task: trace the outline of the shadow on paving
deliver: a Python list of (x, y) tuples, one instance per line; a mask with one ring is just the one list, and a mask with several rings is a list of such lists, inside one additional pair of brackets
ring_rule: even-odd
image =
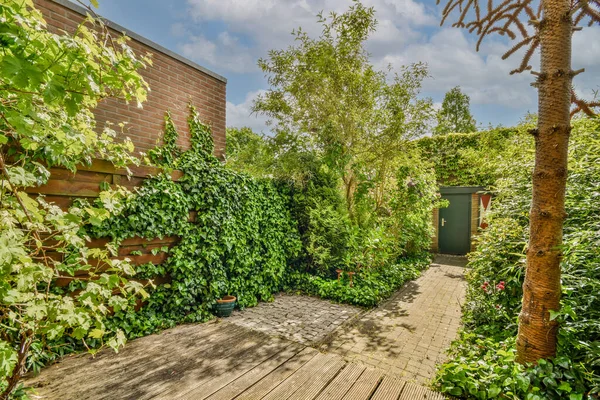
[[(408, 306), (421, 294), (419, 281), (410, 281), (404, 285), (402, 289), (389, 299), (377, 308), (366, 314), (353, 325), (347, 327), (343, 333), (326, 344), (321, 348), (327, 351), (333, 350), (340, 340), (355, 344), (363, 344), (362, 352), (372, 352), (383, 353), (390, 357), (394, 357), (400, 354), (402, 347), (401, 343), (391, 340), (389, 334), (400, 327), (409, 332), (414, 332), (416, 326), (404, 321), (404, 317), (409, 317)], [(396, 319), (398, 323), (390, 323)]]
[(405, 372), (401, 377), (409, 379), (413, 378), (421, 382), (431, 378), (435, 369), (435, 363), (444, 357), (444, 352), (456, 335), (460, 322), (461, 313), (460, 305), (463, 300), (465, 291), (464, 268), (467, 260), (463, 257), (441, 255), (437, 257), (427, 270), (417, 280), (406, 283), (399, 291), (383, 304), (364, 315), (352, 325), (348, 326), (320, 348), (324, 350), (340, 354), (351, 360), (357, 360), (398, 373)]
[[(53, 399), (123, 399), (172, 398), (177, 394), (192, 390), (200, 384), (222, 376), (233, 370), (242, 362), (258, 362), (273, 355), (287, 345), (264, 334), (228, 324), (211, 323), (192, 326), (181, 329), (171, 336), (160, 334), (134, 341), (119, 354), (105, 352), (93, 360), (88, 360), (89, 356), (68, 357), (61, 362), (45, 369), (40, 377), (32, 378), (27, 384), (37, 388), (42, 398)], [(141, 345), (134, 345), (139, 340)]]

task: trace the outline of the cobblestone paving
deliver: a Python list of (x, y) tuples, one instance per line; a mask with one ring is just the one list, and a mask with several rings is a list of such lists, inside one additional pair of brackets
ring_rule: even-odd
[(327, 344), (322, 346), (322, 350), (333, 352), (343, 355), (350, 361), (357, 361), (376, 366), (406, 380), (424, 384), (435, 376), (435, 365), (445, 360), (445, 351), (456, 336), (460, 324), (461, 306), (464, 302), (466, 286), (464, 278), (464, 266), (467, 260), (461, 257), (438, 256), (429, 269), (418, 279), (408, 283), (389, 300), (377, 308), (365, 314), (354, 324), (341, 331)]
[(275, 301), (270, 303), (261, 303), (256, 307), (234, 312), (231, 317), (227, 318), (227, 322), (281, 337), (308, 345), (314, 345), (324, 341), (337, 329), (345, 323), (361, 314), (362, 309), (353, 306), (337, 304), (317, 298), (306, 296), (280, 294), (275, 296)]

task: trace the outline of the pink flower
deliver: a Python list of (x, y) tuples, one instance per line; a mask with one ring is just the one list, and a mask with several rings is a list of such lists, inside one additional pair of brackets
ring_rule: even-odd
[(506, 282), (502, 281), (496, 285), (496, 288), (501, 291), (505, 289), (505, 283)]

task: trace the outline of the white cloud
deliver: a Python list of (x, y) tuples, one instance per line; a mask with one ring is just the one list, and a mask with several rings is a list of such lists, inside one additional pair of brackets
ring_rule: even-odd
[[(485, 38), (480, 52), (475, 51), (475, 37), (467, 34), (465, 30), (447, 27), (433, 28), (439, 21), (439, 9), (429, 9), (417, 0), (362, 0), (366, 6), (375, 6), (378, 28), (365, 45), (378, 69), (385, 70), (389, 63), (395, 68), (417, 62), (427, 62), (431, 77), (425, 81), (423, 89), (439, 100), (451, 87), (460, 86), (470, 96), (472, 105), (498, 105), (521, 115), (528, 110), (536, 111), (538, 93), (529, 85), (535, 78), (528, 73), (509, 75), (510, 71), (519, 65), (523, 50), (505, 61), (500, 58), (510, 45), (504, 38)], [(266, 56), (268, 50), (285, 48), (293, 43), (292, 30), (300, 26), (311, 36), (316, 37), (322, 31), (314, 16), (320, 11), (344, 12), (352, 3), (348, 0), (188, 0), (189, 14), (196, 22), (219, 21), (225, 24), (225, 31), (214, 40), (209, 40), (204, 36), (192, 36), (181, 47), (186, 56), (216, 69), (240, 73), (257, 71), (256, 59)], [(576, 77), (574, 84), (583, 96), (589, 98), (592, 90), (600, 86), (600, 42), (594, 39), (600, 36), (600, 27), (591, 27), (575, 33), (573, 44), (573, 69), (586, 68), (586, 72)], [(241, 104), (227, 103), (228, 125), (249, 125), (259, 130), (264, 128), (264, 120), (249, 115), (251, 101), (258, 92), (250, 92)], [(539, 63), (539, 56), (533, 59), (534, 70)], [(244, 37), (244, 43), (240, 43), (239, 37)]]
[(239, 73), (253, 72), (257, 69), (255, 61), (250, 53), (248, 48), (240, 44), (238, 39), (227, 32), (221, 32), (216, 39), (212, 41), (201, 35), (188, 37), (188, 42), (180, 46), (182, 52), (184, 56), (198, 62), (220, 70), (224, 70)]
[[(322, 28), (317, 21), (316, 14), (324, 10), (325, 16), (330, 12), (340, 13), (347, 10), (352, 3), (347, 0), (188, 0), (190, 17), (198, 22), (218, 20), (226, 23), (228, 32), (245, 36), (253, 43), (253, 47), (237, 47), (238, 52), (243, 50), (255, 61), (260, 57), (265, 57), (269, 49), (281, 49), (293, 44), (292, 30), (300, 27), (311, 36), (318, 36)], [(399, 48), (420, 37), (415, 27), (437, 23), (437, 19), (417, 0), (366, 0), (365, 6), (375, 6), (378, 29), (369, 40), (367, 47), (374, 57), (378, 58), (384, 55), (387, 50)], [(219, 53), (227, 53), (227, 47), (221, 50), (218, 46), (214, 49), (215, 58), (219, 58)]]
[(266, 118), (263, 116), (251, 114), (252, 104), (258, 95), (267, 92), (264, 90), (257, 90), (259, 91), (248, 92), (243, 103), (235, 104), (231, 102), (227, 102), (226, 106), (227, 124), (228, 127), (244, 127), (246, 126), (251, 128), (256, 132), (267, 131), (266, 124)]
[(470, 95), (472, 104), (498, 104), (515, 109), (530, 108), (535, 102), (535, 91), (528, 85), (533, 79), (527, 74), (509, 76), (509, 72), (520, 62), (518, 56), (508, 60), (501, 60), (501, 56), (507, 47), (499, 43), (493, 43), (483, 47), (481, 52), (477, 54), (473, 40), (468, 40), (462, 30), (451, 28), (446, 28), (433, 35), (428, 41), (409, 45), (396, 53), (390, 53), (382, 59), (380, 63), (389, 64), (395, 67), (420, 61), (428, 63), (429, 72), (432, 77), (424, 81), (424, 90), (431, 92), (436, 92), (441, 95), (453, 87), (460, 86), (466, 93)]
[(170, 28), (171, 35), (175, 36), (176, 37), (182, 37), (186, 35), (187, 33), (187, 29), (186, 29), (184, 24), (180, 22), (171, 25), (171, 30)]
[(585, 27), (581, 32), (575, 32), (573, 38), (572, 67), (575, 71), (585, 67), (585, 72), (579, 75), (574, 78), (574, 85), (577, 90), (577, 94), (582, 98), (590, 100), (593, 98), (593, 90), (600, 90), (600, 57), (600, 41), (597, 40), (600, 36), (600, 26), (594, 26), (592, 27)]

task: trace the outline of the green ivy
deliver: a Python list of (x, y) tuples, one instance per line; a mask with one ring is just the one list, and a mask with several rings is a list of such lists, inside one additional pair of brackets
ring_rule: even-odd
[(453, 133), (420, 138), (416, 141), (417, 147), (421, 150), (423, 157), (428, 160), (434, 165), (437, 181), (441, 184), (447, 186), (482, 186), (486, 187), (494, 184), (495, 180), (493, 172), (485, 164), (486, 159), (499, 152), (506, 146), (506, 139), (514, 135), (515, 130), (508, 128), (498, 128), (484, 131), (469, 133)]
[(163, 144), (152, 149), (148, 153), (151, 163), (167, 167), (173, 167), (181, 154), (182, 150), (178, 147), (177, 142), (178, 134), (169, 112), (167, 112), (165, 116), (165, 126), (164, 133), (162, 137)]
[(300, 292), (343, 303), (353, 304), (364, 307), (374, 307), (390, 296), (407, 281), (415, 279), (419, 276), (422, 270), (426, 269), (431, 261), (431, 255), (427, 253), (421, 253), (384, 267), (360, 269), (353, 277), (353, 287), (349, 283), (349, 277), (347, 273), (343, 273), (339, 280), (328, 279), (306, 273), (292, 272), (287, 276), (285, 289), (290, 292)]
[[(289, 188), (265, 179), (258, 179), (226, 169), (213, 155), (213, 144), (210, 128), (201, 122), (195, 108), (191, 107), (189, 120), (191, 149), (180, 154), (173, 147), (177, 137), (172, 134), (174, 127), (167, 113), (165, 143), (150, 153), (160, 166), (180, 169), (185, 174), (175, 183), (167, 173), (150, 178), (133, 194), (124, 198), (124, 205), (120, 214), (97, 226), (87, 226), (87, 233), (97, 237), (110, 236), (116, 244), (125, 239), (137, 236), (151, 238), (175, 235), (180, 237), (179, 242), (169, 250), (169, 257), (163, 265), (146, 264), (137, 268), (142, 277), (169, 275), (171, 283), (156, 286), (145, 306), (137, 312), (131, 308), (114, 314), (111, 323), (122, 328), (132, 338), (183, 322), (202, 321), (211, 317), (211, 310), (217, 299), (228, 294), (236, 296), (239, 307), (254, 306), (261, 300), (270, 300), (274, 292), (281, 290), (288, 263), (297, 256), (301, 246), (296, 222), (291, 218)], [(190, 219), (191, 211), (196, 215)], [(96, 206), (102, 206), (98, 200)]]

